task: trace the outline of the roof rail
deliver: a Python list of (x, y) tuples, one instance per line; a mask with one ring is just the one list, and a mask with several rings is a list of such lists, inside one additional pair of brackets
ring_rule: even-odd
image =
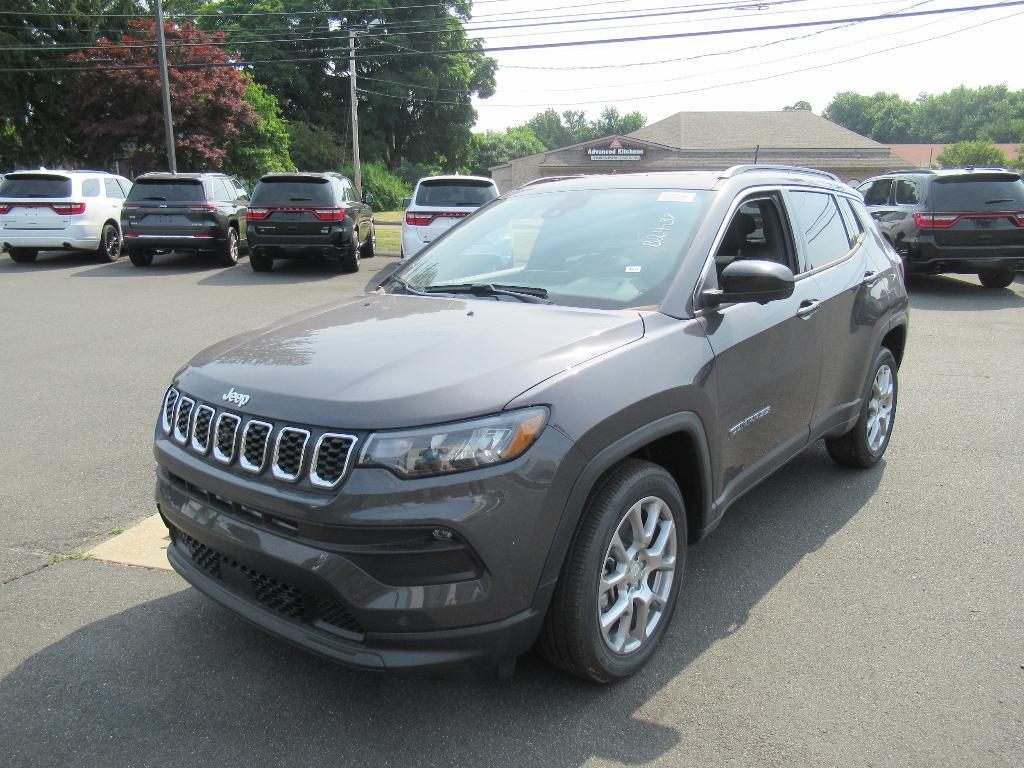
[(556, 181), (573, 178), (580, 178), (586, 174), (563, 174), (563, 175), (544, 177), (528, 181), (518, 187), (517, 189), (521, 189), (530, 186)]
[(843, 183), (835, 174), (822, 170), (796, 166), (765, 164), (741, 164), (732, 166), (724, 171), (719, 178), (730, 178), (736, 175), (761, 171), (784, 171), (795, 172), (813, 175), (825, 178), (839, 183)]

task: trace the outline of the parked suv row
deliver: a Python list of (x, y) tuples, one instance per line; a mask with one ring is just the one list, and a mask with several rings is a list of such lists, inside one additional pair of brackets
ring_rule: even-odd
[(872, 216), (885, 237), (902, 256), (907, 273), (962, 273), (977, 274), (982, 285), (989, 288), (1005, 288), (1014, 280), (1014, 270), (1024, 270), (1024, 182), (1018, 173), (999, 168), (967, 168), (963, 169), (900, 171), (869, 179), (858, 187)]

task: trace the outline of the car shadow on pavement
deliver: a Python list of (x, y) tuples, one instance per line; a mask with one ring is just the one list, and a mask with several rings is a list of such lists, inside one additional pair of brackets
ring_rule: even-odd
[(563, 675), (532, 655), (521, 659), (514, 679), (500, 682), (482, 674), (404, 677), (353, 671), (319, 659), (263, 634), (189, 587), (85, 626), (30, 657), (0, 683), (0, 708), (5, 712), (6, 754), (18, 766), (76, 763), (90, 765), (295, 765), (580, 766), (594, 759), (642, 765), (707, 738), (708, 720), (699, 730), (685, 731), (653, 722), (639, 711), (671, 683), (672, 708), (686, 708), (687, 688), (701, 685), (699, 677), (676, 679), (695, 659), (742, 628), (755, 607), (803, 558), (821, 547), (865, 506), (879, 485), (885, 466), (861, 473), (834, 466), (819, 444), (804, 452), (731, 509), (717, 532), (689, 552), (690, 560), (674, 622), (654, 658), (633, 679), (602, 688)]
[[(272, 271), (256, 273), (246, 264), (244, 268), (226, 269), (208, 276), (199, 281), (200, 285), (217, 286), (240, 286), (257, 284), (262, 285), (319, 281), (354, 274), (336, 271), (333, 264), (323, 260), (293, 259), (276, 260)], [(389, 263), (391, 259), (375, 257), (373, 259), (360, 261), (360, 270), (356, 275), (360, 281), (368, 281), (370, 276)]]
[(907, 284), (912, 308), (959, 311), (995, 310), (1024, 307), (1024, 297), (1017, 292), (1024, 289), (1024, 277), (1018, 275), (1010, 287), (1002, 289), (991, 289), (982, 287), (979, 283), (969, 278), (950, 275), (913, 275), (908, 277)]
[(101, 260), (94, 252), (80, 251), (41, 251), (34, 262), (18, 263), (12, 260), (5, 251), (0, 256), (0, 274), (11, 272), (26, 271), (35, 271), (78, 268), (91, 265), (101, 268), (110, 267), (111, 263)]

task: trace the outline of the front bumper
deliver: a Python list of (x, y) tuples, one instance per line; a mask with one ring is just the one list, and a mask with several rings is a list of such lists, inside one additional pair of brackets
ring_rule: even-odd
[[(509, 464), (445, 478), (405, 482), (380, 469), (355, 469), (335, 497), (314, 510), (310, 504), (294, 504), (286, 497), (295, 491), (259, 493), (260, 481), (242, 481), (174, 446), (157, 443), (158, 473), (155, 499), (174, 540), (167, 553), (172, 566), (198, 589), (274, 635), (344, 664), (372, 669), (418, 669), (470, 664), (487, 667), (529, 650), (539, 631), (554, 584), (538, 583), (580, 456), (569, 440), (550, 428), (522, 458)], [(448, 553), (429, 539), (434, 528), (453, 533)]]

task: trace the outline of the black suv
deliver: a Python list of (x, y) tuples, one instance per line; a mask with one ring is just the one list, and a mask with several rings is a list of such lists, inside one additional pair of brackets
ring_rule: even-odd
[(726, 171), (574, 177), (527, 185), (483, 207), (411, 258), (382, 269), (364, 294), (228, 340), (201, 353), (175, 374), (160, 407), (155, 430), (156, 504), (170, 532), (169, 561), (194, 586), (279, 637), (347, 664), (373, 669), (479, 664), (510, 670), (512, 660), (536, 644), (545, 657), (576, 674), (602, 683), (629, 675), (651, 657), (669, 622), (684, 578), (687, 547), (712, 532), (732, 503), (818, 438), (840, 464), (869, 469), (885, 454), (896, 414), (898, 369), (907, 339), (908, 303), (897, 257), (874, 227), (859, 194), (828, 173), (743, 165)]
[(1019, 173), (993, 168), (965, 168), (967, 169), (902, 171), (870, 179), (859, 186), (867, 206), (883, 235), (902, 256), (907, 273), (950, 273), (977, 274), (982, 285), (989, 288), (1005, 288), (1014, 280), (1014, 271), (1024, 269), (1024, 184)]
[(133, 264), (137, 266), (150, 266), (156, 252), (214, 252), (223, 266), (234, 266), (238, 262), (240, 250), (246, 243), (246, 225), (245, 216), (248, 199), (246, 191), (234, 177), (219, 173), (147, 173), (136, 178), (120, 214), (124, 245)]
[(353, 184), (344, 176), (334, 173), (272, 173), (262, 177), (255, 188), (247, 217), (250, 230), (250, 263), (254, 271), (270, 271), (275, 258), (308, 258), (325, 257), (338, 270), (350, 272), (358, 271), (360, 258), (372, 258), (375, 253), (375, 236), (371, 194), (358, 199)]

